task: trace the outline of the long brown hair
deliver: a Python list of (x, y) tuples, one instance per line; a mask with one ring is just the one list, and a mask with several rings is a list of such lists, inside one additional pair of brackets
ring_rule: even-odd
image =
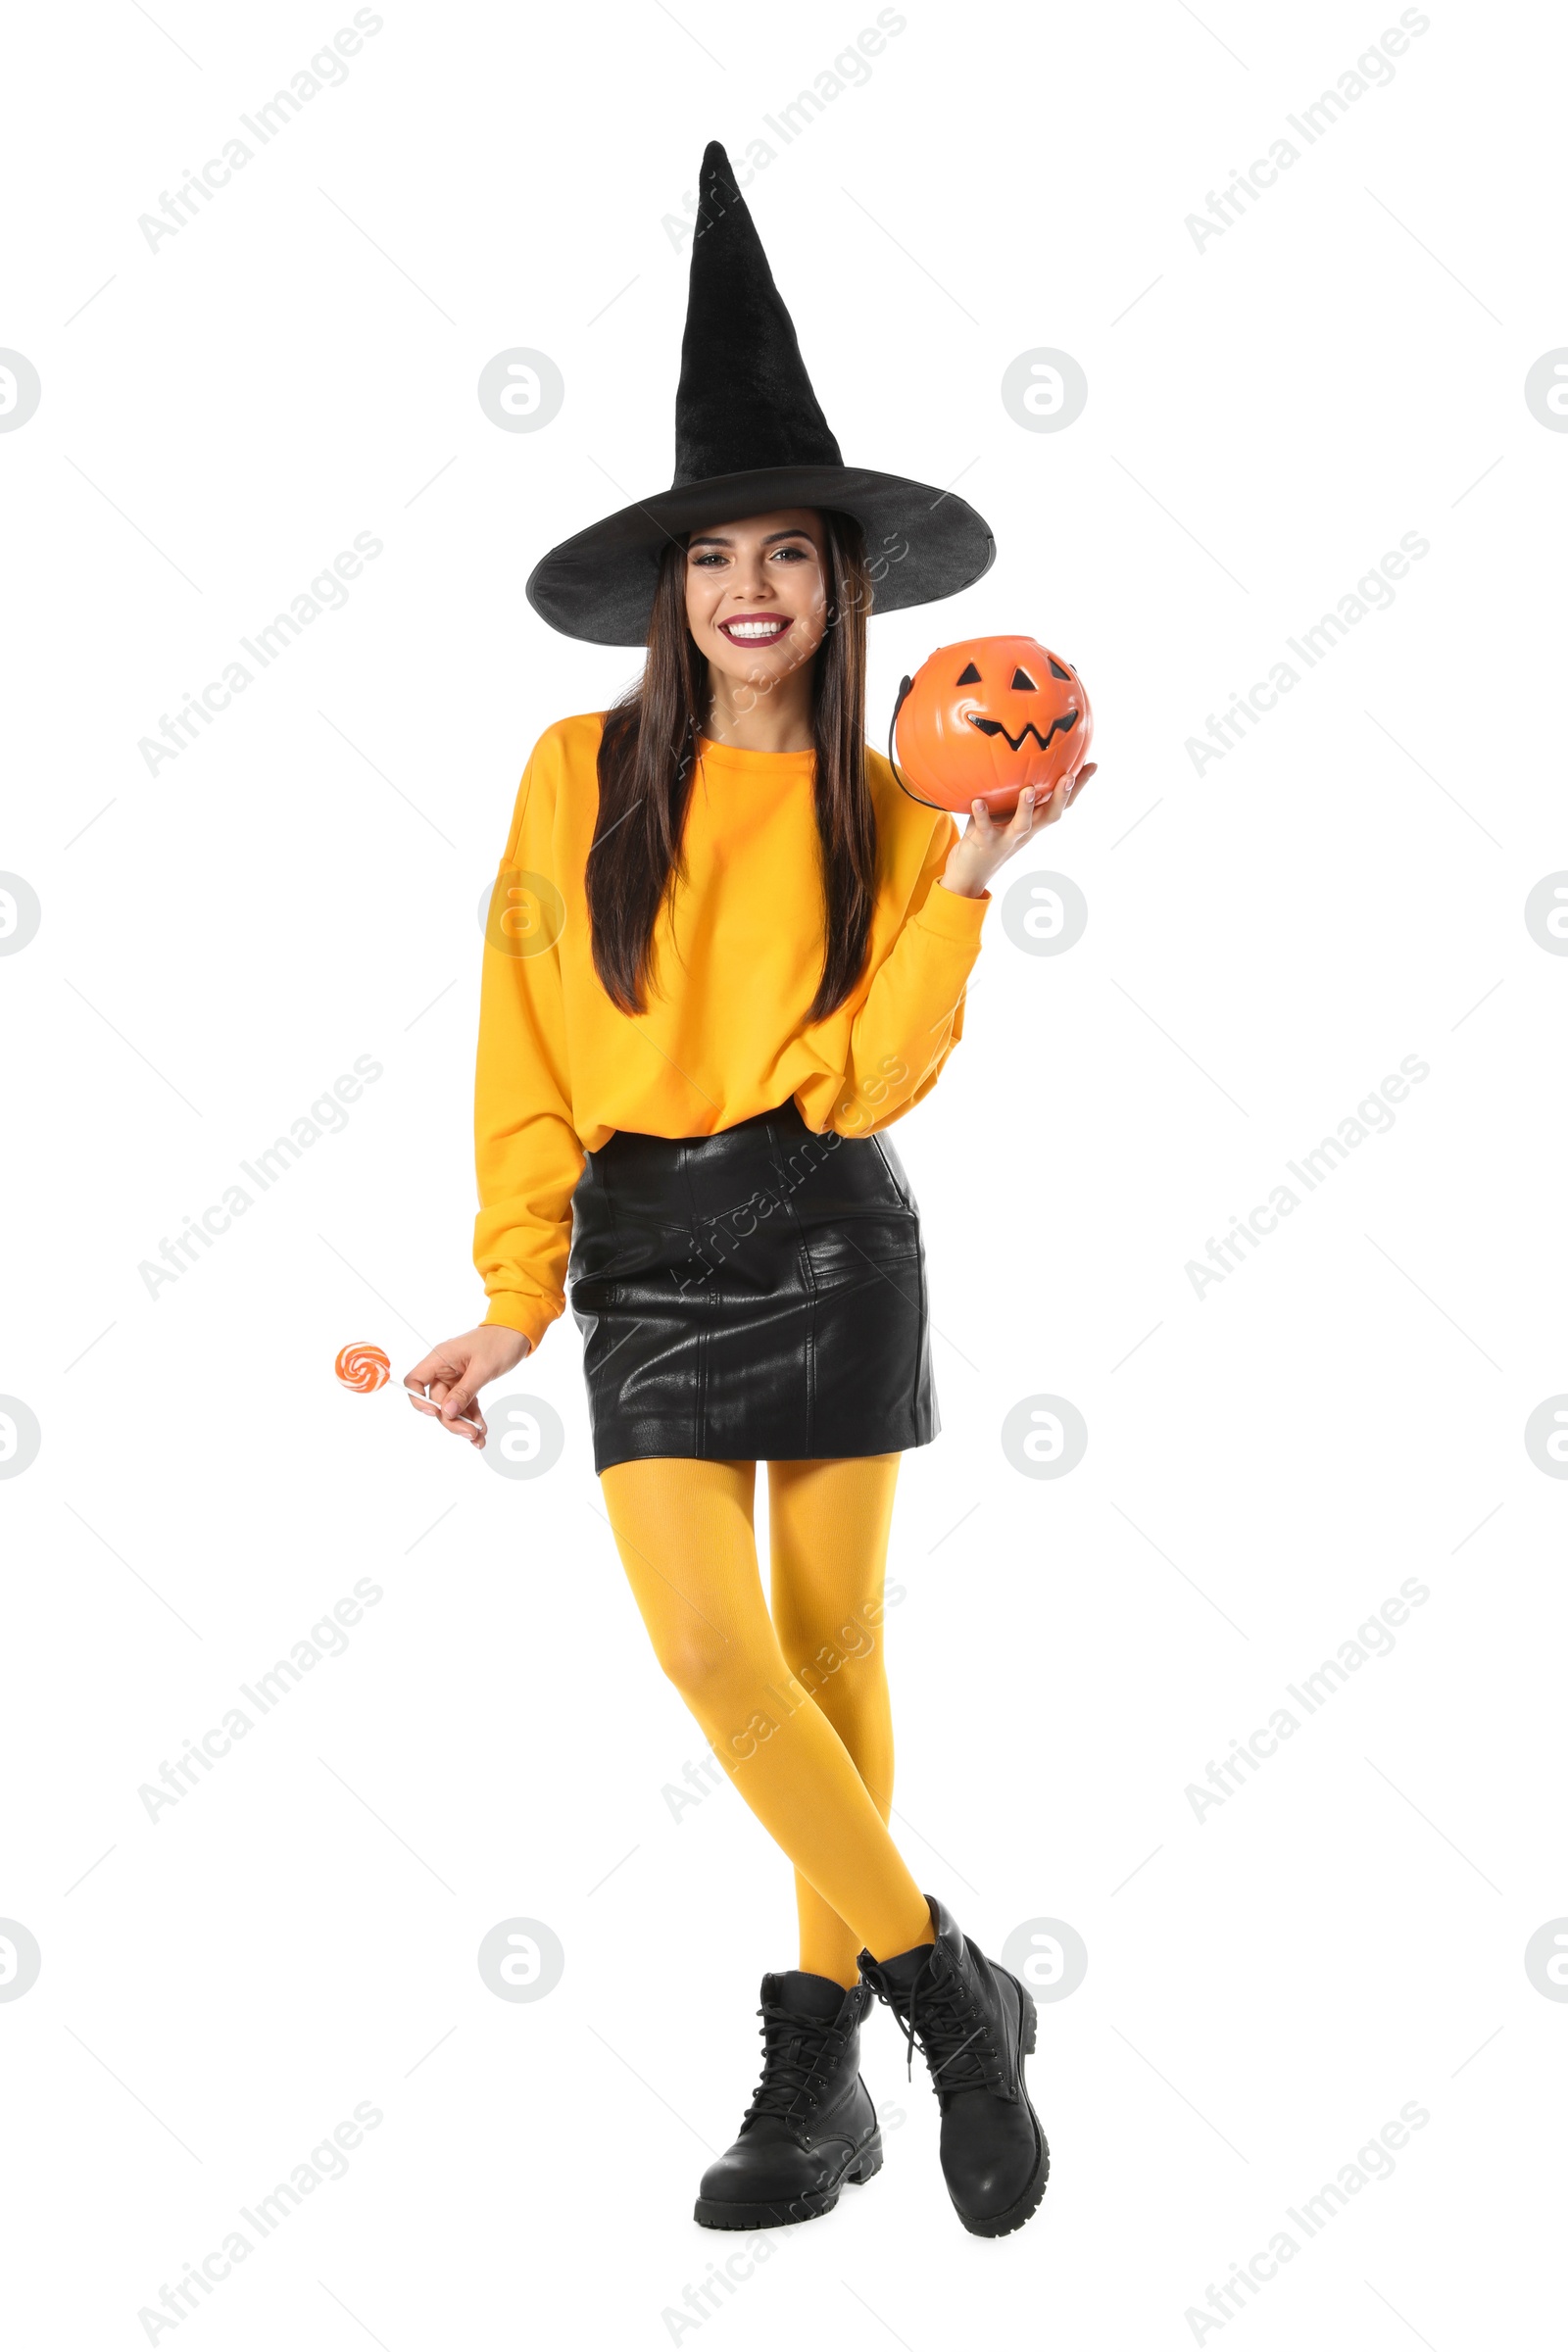
[[(607, 713), (598, 759), (599, 809), (585, 874), (594, 965), (609, 996), (626, 1013), (642, 1013), (660, 910), (687, 876), (682, 835), (707, 694), (707, 662), (692, 637), (686, 620), (685, 540), (667, 546), (662, 558), (642, 674)], [(867, 950), (876, 884), (877, 835), (865, 765), (865, 621), (872, 594), (860, 525), (848, 515), (827, 509), (821, 513), (826, 562), (827, 630), (812, 660), (812, 729), (815, 754), (814, 795), (824, 898), (825, 949), (820, 982), (806, 1019), (818, 1020), (841, 1004), (860, 976)]]

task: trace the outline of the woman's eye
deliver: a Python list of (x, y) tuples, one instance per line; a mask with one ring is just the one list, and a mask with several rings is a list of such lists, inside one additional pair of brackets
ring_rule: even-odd
[[(726, 552), (721, 550), (710, 550), (690, 557), (691, 567), (710, 567), (723, 564), (728, 561)], [(772, 551), (774, 560), (786, 559), (794, 564), (810, 561), (809, 550), (798, 547), (783, 547)]]

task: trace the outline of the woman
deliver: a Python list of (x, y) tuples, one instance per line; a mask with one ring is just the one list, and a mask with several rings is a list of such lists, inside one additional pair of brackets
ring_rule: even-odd
[[(963, 999), (996, 871), (1068, 805), (1072, 781), (999, 825), (978, 801), (966, 827), (908, 796), (864, 739), (865, 615), (963, 586), (990, 563), (991, 537), (972, 509), (893, 477), (843, 467), (720, 147), (705, 158), (671, 490), (565, 543), (529, 580), (534, 606), (570, 634), (648, 647), (643, 676), (611, 711), (558, 721), (536, 745), (520, 789), (487, 932), (476, 1096), (477, 1260), (491, 1300), (484, 1324), (429, 1353), (406, 1379), (416, 1407), (473, 1445), (485, 1442), (478, 1392), (516, 1364), (569, 1301), (582, 1334), (596, 1461), (616, 1544), (661, 1665), (682, 1692), (737, 1790), (796, 1866), (800, 1966), (762, 1979), (763, 2073), (734, 2145), (703, 2177), (695, 2218), (744, 2230), (821, 2215), (882, 2163), (875, 2112), (858, 2073), (858, 2024), (878, 1994), (928, 2058), (941, 2104), (943, 2173), (965, 2227), (999, 2236), (1026, 2222), (1043, 2196), (1050, 2156), (1022, 2078), (1035, 2028), (1031, 1997), (918, 1888), (889, 1833), (893, 1742), (880, 1630), (883, 1571), (900, 1452), (938, 1434), (918, 1210), (886, 1127), (929, 1093), (962, 1029)], [(772, 1608), (762, 1594), (752, 1522), (758, 1460), (767, 1462)]]

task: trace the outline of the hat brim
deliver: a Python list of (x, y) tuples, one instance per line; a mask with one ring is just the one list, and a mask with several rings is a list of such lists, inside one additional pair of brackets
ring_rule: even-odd
[(873, 584), (873, 612), (887, 612), (949, 597), (969, 586), (989, 569), (996, 556), (995, 539), (981, 515), (954, 493), (868, 469), (824, 465), (755, 468), (665, 490), (612, 514), (551, 550), (534, 568), (524, 587), (529, 603), (552, 627), (578, 640), (616, 646), (646, 645), (662, 551), (682, 533), (710, 524), (791, 507), (829, 508), (850, 514), (862, 524)]

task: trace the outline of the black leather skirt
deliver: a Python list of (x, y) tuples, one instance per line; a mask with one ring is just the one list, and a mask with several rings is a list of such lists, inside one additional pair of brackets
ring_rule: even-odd
[(918, 1210), (897, 1152), (885, 1137), (812, 1136), (793, 1100), (711, 1136), (673, 1140), (622, 1130), (587, 1158), (575, 1192), (566, 1295), (582, 1336), (596, 1473), (623, 1460), (656, 1456), (765, 1460), (852, 1456), (906, 1449), (929, 1443), (941, 1429), (932, 1373), (925, 1264)]

